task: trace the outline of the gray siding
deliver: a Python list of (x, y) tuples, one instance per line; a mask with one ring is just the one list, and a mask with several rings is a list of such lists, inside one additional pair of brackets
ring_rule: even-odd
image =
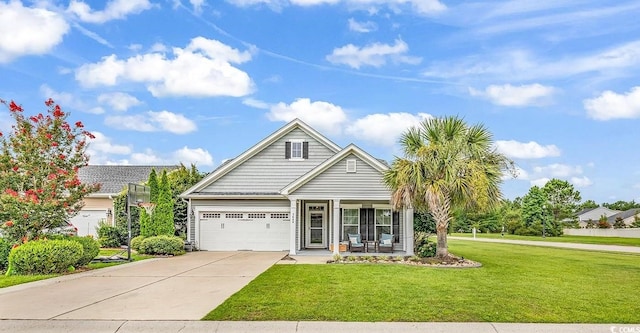
[[(332, 156), (335, 153), (300, 129), (296, 128), (255, 155), (207, 187), (201, 192), (257, 192), (261, 193), (278, 192), (287, 185)], [(301, 161), (292, 161), (285, 159), (285, 141), (302, 140), (309, 142), (309, 158)]]
[[(391, 192), (383, 182), (381, 173), (353, 154), (349, 154), (321, 174), (317, 176), (292, 193), (292, 195), (299, 196), (311, 196), (315, 197), (322, 196), (329, 198), (385, 199), (390, 198)], [(346, 161), (350, 159), (356, 159), (357, 168), (357, 173), (346, 173)]]
[(273, 207), (279, 207), (290, 208), (290, 200), (192, 200), (192, 206), (194, 210), (198, 209), (202, 210), (204, 208), (213, 210), (220, 209), (227, 207), (259, 207), (267, 209)]

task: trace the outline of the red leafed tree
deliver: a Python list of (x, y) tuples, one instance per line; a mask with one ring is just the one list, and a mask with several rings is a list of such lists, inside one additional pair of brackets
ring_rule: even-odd
[(0, 99), (0, 103), (6, 106), (14, 123), (9, 133), (0, 133), (0, 223), (4, 236), (18, 242), (24, 242), (41, 234), (43, 230), (62, 226), (68, 218), (74, 216), (83, 206), (83, 198), (88, 194), (98, 190), (98, 185), (81, 183), (78, 177), (79, 169), (87, 165), (89, 158), (85, 153), (87, 146), (86, 140), (94, 136), (86, 130), (80, 121), (70, 124), (67, 115), (51, 98), (45, 102), (48, 111), (31, 116), (25, 115), (21, 106), (12, 101), (8, 102)]

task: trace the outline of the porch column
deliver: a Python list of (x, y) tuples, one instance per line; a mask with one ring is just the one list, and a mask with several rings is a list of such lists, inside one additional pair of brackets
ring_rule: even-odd
[(339, 254), (340, 232), (340, 199), (333, 199), (333, 219), (332, 217), (333, 223), (333, 254)]
[(405, 220), (405, 232), (406, 238), (405, 243), (406, 251), (406, 255), (410, 256), (414, 255), (414, 222), (413, 223), (414, 212), (413, 208), (404, 208)]
[(289, 254), (292, 255), (296, 255), (296, 233), (297, 227), (296, 229), (297, 223), (297, 200), (292, 198), (290, 200), (290, 249)]

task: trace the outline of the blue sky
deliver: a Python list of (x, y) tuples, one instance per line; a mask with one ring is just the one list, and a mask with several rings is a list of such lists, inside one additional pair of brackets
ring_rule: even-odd
[[(640, 107), (640, 1), (543, 0), (539, 1), (357, 0), (190, 0), (32, 1), (0, 0), (0, 98), (20, 102), (29, 114), (44, 110), (44, 100), (51, 96), (98, 137), (90, 144), (91, 164), (135, 164), (196, 163), (201, 171), (210, 171), (226, 159), (233, 158), (292, 119), (299, 117), (341, 146), (354, 143), (377, 157), (391, 161), (400, 152), (396, 142), (402, 131), (428, 117), (459, 115), (470, 123), (482, 122), (493, 132), (497, 148), (516, 162), (521, 176), (504, 182), (503, 191), (507, 199), (524, 195), (532, 185), (543, 185), (550, 177), (570, 181), (586, 198), (600, 202), (640, 199), (640, 154), (638, 150)], [(11, 124), (4, 110), (0, 114), (0, 131), (6, 131)]]

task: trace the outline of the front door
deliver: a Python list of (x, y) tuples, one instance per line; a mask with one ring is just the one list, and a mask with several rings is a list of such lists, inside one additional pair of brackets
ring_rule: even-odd
[(326, 248), (327, 246), (326, 242), (327, 222), (326, 204), (306, 204), (306, 220), (307, 224), (306, 233), (306, 248)]

